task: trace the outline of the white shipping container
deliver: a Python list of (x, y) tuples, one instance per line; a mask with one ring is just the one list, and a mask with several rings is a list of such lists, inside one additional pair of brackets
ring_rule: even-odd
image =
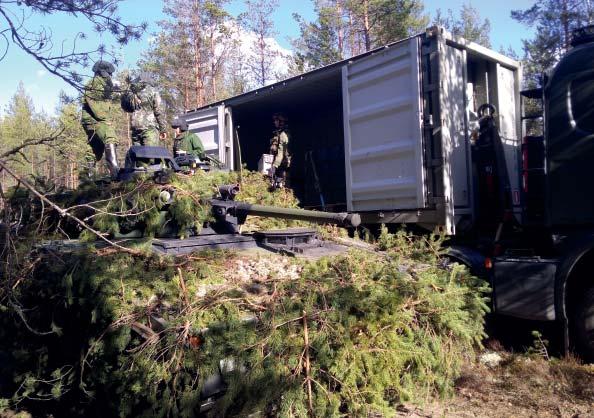
[[(192, 111), (184, 115), (192, 130), (198, 133), (207, 147), (232, 169), (237, 169), (242, 165), (262, 171), (261, 155), (267, 151), (273, 129), (271, 115), (280, 111), (287, 115), (290, 135), (290, 151), (292, 155), (291, 184), (304, 206), (351, 211), (361, 213), (364, 223), (416, 223), (428, 229), (442, 226), (449, 235), (465, 229), (473, 224), (475, 193), (470, 136), (477, 123), (477, 108), (488, 102), (496, 107), (513, 196), (519, 195), (518, 163), (519, 159), (520, 105), (517, 101), (521, 73), (519, 63), (493, 51), (450, 34), (437, 26), (415, 36), (305, 74)], [(515, 202), (515, 212), (520, 213), (519, 202)]]

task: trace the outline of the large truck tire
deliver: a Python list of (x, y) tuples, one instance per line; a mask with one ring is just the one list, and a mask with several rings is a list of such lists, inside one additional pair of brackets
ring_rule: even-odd
[(584, 293), (576, 307), (574, 319), (575, 331), (575, 345), (578, 352), (583, 359), (588, 362), (594, 362), (594, 286), (590, 286)]

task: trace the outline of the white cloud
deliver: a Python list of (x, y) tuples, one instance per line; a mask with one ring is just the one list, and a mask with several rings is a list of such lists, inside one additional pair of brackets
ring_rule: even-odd
[(38, 84), (32, 83), (33, 84), (29, 84), (25, 85), (25, 91), (30, 94), (35, 93), (33, 92), (39, 91), (40, 88)]
[[(281, 75), (286, 73), (288, 69), (288, 60), (287, 58), (293, 55), (292, 51), (281, 46), (275, 38), (266, 38), (265, 41), (269, 47), (276, 55), (273, 60), (272, 65), (272, 73), (276, 75)], [(232, 37), (240, 44), (238, 52), (245, 57), (246, 61), (255, 54), (253, 48), (257, 41), (257, 34), (234, 25), (232, 27), (234, 36)], [(280, 80), (272, 79), (265, 84), (271, 84)]]
[(47, 71), (42, 69), (39, 70), (38, 69), (36, 73), (38, 78), (44, 77), (47, 73)]

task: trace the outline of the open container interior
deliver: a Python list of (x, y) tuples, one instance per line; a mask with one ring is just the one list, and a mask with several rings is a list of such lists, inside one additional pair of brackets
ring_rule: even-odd
[(290, 139), (289, 149), (292, 157), (290, 175), (290, 185), (304, 207), (319, 208), (323, 206), (328, 210), (336, 211), (345, 209), (346, 205), (344, 154), (344, 136), (342, 103), (341, 72), (339, 67), (313, 78), (294, 83), (285, 87), (281, 85), (264, 92), (258, 97), (253, 97), (248, 101), (230, 106), (241, 150), (241, 164), (252, 170), (257, 170), (261, 155), (268, 152), (274, 129), (272, 114), (280, 112), (287, 116)]

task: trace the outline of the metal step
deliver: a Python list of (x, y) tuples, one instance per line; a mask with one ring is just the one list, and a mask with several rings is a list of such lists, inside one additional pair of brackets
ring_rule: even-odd
[(163, 254), (174, 255), (186, 254), (197, 251), (211, 249), (211, 250), (224, 249), (248, 249), (257, 247), (255, 239), (251, 236), (236, 234), (214, 234), (212, 235), (200, 235), (184, 239), (174, 238), (162, 238), (154, 239), (152, 243), (152, 248), (155, 252)]
[(521, 91), (520, 94), (524, 97), (531, 99), (542, 99), (542, 88), (538, 88), (530, 89)]
[(520, 118), (523, 120), (535, 120), (541, 118), (543, 118), (543, 113), (535, 113), (537, 114), (524, 115)]

